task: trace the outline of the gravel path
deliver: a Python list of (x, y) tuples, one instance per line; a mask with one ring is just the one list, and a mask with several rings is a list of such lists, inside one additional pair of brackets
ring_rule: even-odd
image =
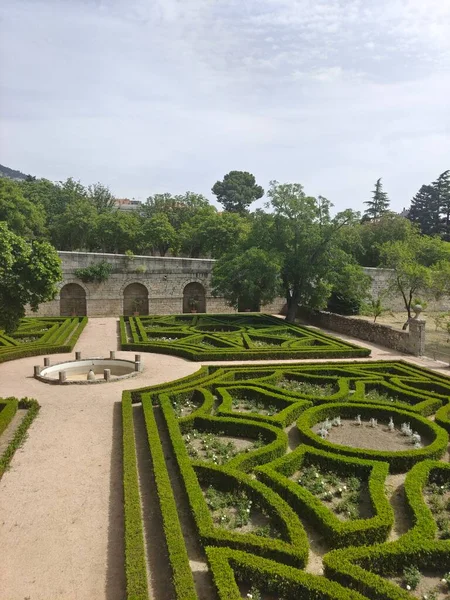
[[(200, 364), (165, 355), (142, 353), (144, 372), (135, 379), (90, 386), (56, 386), (42, 383), (32, 378), (33, 364), (43, 364), (43, 357), (32, 357), (0, 364), (1, 396), (35, 397), (41, 405), (41, 411), (29, 431), (29, 436), (23, 448), (16, 452), (10, 471), (6, 472), (0, 482), (0, 544), (2, 559), (0, 574), (0, 600), (47, 600), (51, 599), (78, 600), (120, 600), (124, 599), (122, 479), (120, 398), (122, 390), (165, 382), (193, 373), (200, 368)], [(76, 347), (85, 356), (109, 356), (109, 351), (117, 348), (116, 318), (90, 319)], [(51, 355), (51, 363), (69, 359), (72, 355)], [(134, 357), (134, 353), (117, 351), (117, 358)]]

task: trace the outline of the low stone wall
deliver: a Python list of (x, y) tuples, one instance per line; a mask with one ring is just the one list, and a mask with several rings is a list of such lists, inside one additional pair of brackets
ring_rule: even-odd
[(352, 337), (390, 348), (400, 352), (420, 356), (424, 354), (425, 348), (425, 321), (414, 319), (410, 320), (409, 331), (396, 330), (389, 326), (374, 323), (364, 320), (340, 315), (324, 311), (313, 311), (299, 306), (298, 313), (298, 318), (308, 324), (333, 331), (348, 335)]

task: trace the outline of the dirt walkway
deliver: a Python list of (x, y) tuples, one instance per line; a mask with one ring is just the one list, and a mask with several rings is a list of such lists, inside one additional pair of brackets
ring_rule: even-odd
[[(122, 390), (168, 381), (196, 372), (201, 366), (172, 356), (142, 353), (144, 372), (135, 379), (116, 383), (88, 386), (52, 386), (32, 379), (33, 365), (43, 363), (42, 357), (33, 357), (0, 364), (0, 392), (2, 396), (35, 397), (41, 405), (41, 412), (29, 431), (29, 437), (23, 448), (16, 453), (11, 468), (0, 481), (0, 544), (2, 559), (0, 574), (0, 600), (53, 600), (58, 598), (66, 600), (123, 600), (125, 587), (123, 564), (123, 525), (120, 397)], [(109, 356), (109, 351), (117, 348), (116, 318), (90, 320), (76, 347), (85, 356)], [(128, 352), (116, 352), (117, 359), (135, 355)], [(51, 363), (57, 362), (58, 355), (51, 355)], [(71, 358), (66, 353), (58, 356), (64, 360)]]

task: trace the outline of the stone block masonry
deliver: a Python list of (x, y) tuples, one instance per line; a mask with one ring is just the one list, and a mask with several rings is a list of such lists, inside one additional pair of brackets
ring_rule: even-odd
[(400, 352), (417, 356), (424, 356), (425, 348), (425, 321), (416, 319), (411, 319), (409, 327), (409, 331), (397, 330), (385, 325), (374, 323), (361, 319), (349, 317), (323, 311), (312, 311), (301, 306), (298, 311), (298, 317), (306, 323), (322, 328), (348, 335), (358, 339), (364, 340), (390, 348)]
[[(76, 303), (76, 313), (81, 314), (80, 305), (88, 316), (116, 316), (124, 314), (124, 291), (131, 284), (141, 284), (145, 289), (148, 296), (148, 314), (176, 314), (185, 311), (184, 292), (188, 284), (199, 284), (204, 291), (207, 313), (232, 313), (236, 311), (226, 303), (225, 298), (213, 297), (211, 291), (211, 274), (215, 260), (172, 257), (130, 256), (113, 254), (59, 251), (62, 264), (63, 278), (59, 289), (74, 283), (83, 297), (81, 305)], [(106, 260), (112, 267), (112, 273), (106, 282), (100, 283), (84, 283), (76, 277), (75, 270), (101, 262)], [(372, 294), (375, 298), (386, 289), (390, 275), (390, 270), (374, 268), (364, 268), (372, 279)], [(57, 316), (70, 313), (68, 301), (65, 313), (62, 309), (63, 303), (59, 295), (54, 301), (44, 303), (39, 307), (38, 316)], [(284, 298), (276, 298), (273, 303), (263, 306), (263, 312), (275, 314), (280, 312), (285, 303)], [(386, 298), (383, 303), (392, 310), (404, 310), (402, 298), (398, 295)], [(438, 304), (429, 305), (429, 310), (450, 310), (450, 298), (445, 298)], [(28, 311), (29, 315), (36, 314)]]

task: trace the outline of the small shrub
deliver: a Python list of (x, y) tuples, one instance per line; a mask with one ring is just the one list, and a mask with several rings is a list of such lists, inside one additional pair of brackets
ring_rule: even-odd
[(419, 584), (421, 579), (421, 572), (414, 566), (404, 567), (403, 574), (403, 580), (405, 585), (408, 590), (415, 590)]

